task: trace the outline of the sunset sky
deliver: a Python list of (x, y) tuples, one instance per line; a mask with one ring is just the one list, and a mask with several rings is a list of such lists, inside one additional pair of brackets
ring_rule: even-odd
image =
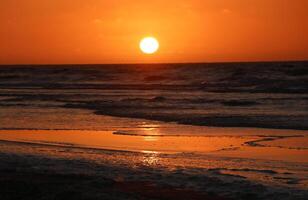
[[(294, 60), (308, 60), (308, 0), (155, 0), (151, 1), (139, 0), (0, 0), (0, 64), (31, 63), (35, 64), (100, 63), (129, 63), (152, 62), (210, 62), (243, 61)], [(152, 55), (144, 55), (139, 48), (139, 41), (146, 36), (155, 36), (161, 45), (158, 52)]]

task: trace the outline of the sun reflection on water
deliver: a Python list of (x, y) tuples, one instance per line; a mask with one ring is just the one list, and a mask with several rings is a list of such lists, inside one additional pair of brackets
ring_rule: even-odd
[(143, 137), (144, 141), (150, 142), (154, 142), (159, 140), (159, 137), (155, 136), (147, 136)]
[(144, 152), (144, 156), (142, 161), (144, 165), (149, 166), (151, 166), (158, 165), (160, 160), (158, 156), (159, 153), (155, 151), (142, 151), (143, 154)]
[(153, 124), (145, 123), (141, 125), (140, 128), (140, 129), (143, 134), (143, 135), (147, 135), (151, 136), (156, 135), (161, 135), (160, 128), (161, 127), (157, 124)]

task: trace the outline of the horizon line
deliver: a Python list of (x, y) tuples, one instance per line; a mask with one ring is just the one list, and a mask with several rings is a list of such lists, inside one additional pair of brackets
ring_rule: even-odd
[(78, 65), (153, 65), (182, 64), (218, 64), (247, 63), (273, 63), (286, 62), (284, 63), (291, 62), (308, 62), (308, 58), (307, 60), (268, 60), (264, 61), (260, 60), (252, 61), (220, 61), (206, 62), (208, 61), (200, 62), (156, 62), (150, 63), (146, 62), (144, 63), (140, 62), (120, 63), (12, 63), (14, 64), (8, 63), (0, 64), (0, 66), (26, 66), (30, 65), (35, 66), (61, 66), (65, 65), (69, 66)]

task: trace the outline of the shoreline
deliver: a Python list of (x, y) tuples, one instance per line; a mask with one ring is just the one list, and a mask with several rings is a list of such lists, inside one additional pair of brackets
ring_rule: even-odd
[[(232, 158), (225, 158), (215, 155), (211, 155), (201, 158), (197, 155), (189, 154), (170, 154), (145, 153), (89, 149), (80, 149), (76, 148), (7, 142), (0, 141), (0, 174), (7, 174), (0, 179), (0, 183), (8, 183), (16, 187), (21, 183), (27, 187), (38, 188), (40, 192), (45, 189), (54, 193), (47, 192), (47, 197), (55, 195), (68, 193), (79, 194), (79, 190), (88, 195), (108, 195), (104, 198), (111, 199), (147, 198), (154, 199), (161, 199), (154, 195), (153, 191), (162, 192), (164, 199), (175, 199), (171, 194), (178, 195), (186, 192), (192, 195), (192, 199), (207, 199), (211, 200), (222, 199), (269, 199), (274, 194), (279, 196), (281, 200), (298, 199), (304, 199), (307, 194), (305, 183), (307, 179), (303, 179), (307, 174), (301, 175), (302, 169), (294, 168), (297, 164), (278, 162), (276, 168), (268, 168), (269, 161), (255, 160), (252, 166), (245, 166), (246, 159)], [(264, 182), (262, 177), (270, 177), (278, 183)], [(303, 170), (308, 168), (307, 163), (302, 163)], [(28, 179), (29, 175), (34, 177), (34, 186), (32, 179)], [(8, 187), (2, 187), (2, 195)], [(53, 183), (59, 183), (61, 187), (56, 187)], [(30, 195), (35, 196), (37, 190)], [(47, 189), (46, 183), (51, 183)], [(304, 184), (301, 188), (298, 184)], [(251, 162), (248, 158), (247, 164)], [(212, 163), (208, 167), (208, 162)]]
[[(260, 129), (224, 128), (211, 128), (184, 126), (171, 127), (160, 130), (160, 128), (139, 128), (120, 131), (113, 130), (105, 131), (55, 130), (0, 130), (0, 140), (3, 142), (10, 142), (18, 144), (23, 144), (62, 147), (81, 149), (86, 149), (127, 152), (150, 152), (160, 154), (168, 154), (191, 153), (198, 155), (213, 155), (218, 156), (231, 157), (272, 160), (307, 163), (308, 158), (304, 155), (308, 153), (308, 148), (305, 144), (308, 140), (308, 136), (305, 131), (299, 131), (263, 129), (260, 134)], [(190, 134), (178, 134), (175, 130), (182, 130)], [(195, 136), (194, 132), (200, 133)]]

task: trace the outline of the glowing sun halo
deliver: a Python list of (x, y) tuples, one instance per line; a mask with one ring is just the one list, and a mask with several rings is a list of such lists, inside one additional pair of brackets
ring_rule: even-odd
[(146, 54), (152, 54), (156, 52), (159, 48), (159, 43), (156, 38), (152, 37), (145, 37), (147, 38), (143, 38), (140, 42), (140, 45), (139, 45), (142, 52)]

